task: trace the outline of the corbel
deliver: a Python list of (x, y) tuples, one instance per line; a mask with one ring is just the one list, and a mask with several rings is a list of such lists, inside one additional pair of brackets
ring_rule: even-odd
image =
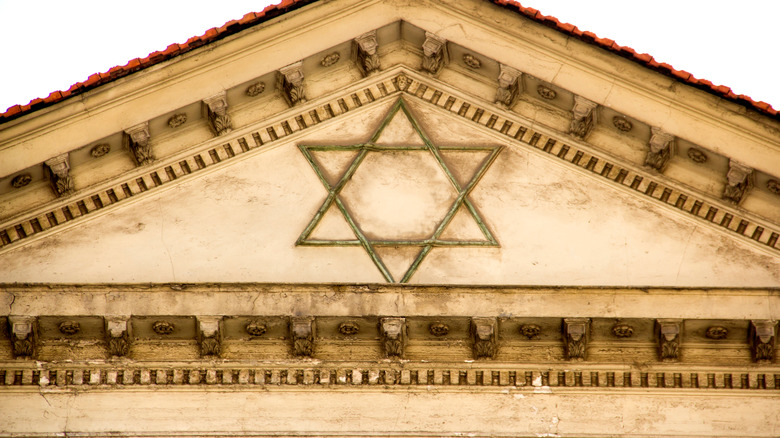
[(69, 171), (70, 169), (68, 152), (49, 159), (44, 162), (44, 168), (45, 168), (50, 180), (51, 186), (56, 196), (60, 197), (67, 196), (73, 193), (74, 187)]
[(34, 356), (36, 342), (35, 317), (25, 316), (9, 316), (8, 319), (10, 327), (13, 354), (15, 358), (25, 357), (30, 358)]
[(221, 317), (207, 316), (197, 316), (198, 330), (198, 342), (200, 346), (200, 350), (201, 356), (219, 356), (221, 349), (221, 332), (220, 327)]
[(494, 358), (498, 351), (497, 334), (497, 322), (495, 318), (483, 317), (476, 317), (471, 319), (471, 332), (473, 339), (473, 353), (475, 359), (486, 358)]
[(437, 75), (447, 62), (447, 55), (446, 40), (437, 36), (431, 32), (426, 32), (426, 38), (422, 46), (423, 52), (422, 70), (426, 71), (432, 75)]
[(725, 187), (722, 198), (731, 202), (737, 204), (743, 199), (745, 195), (753, 186), (753, 169), (734, 160), (729, 160), (729, 169), (726, 175), (727, 182)]
[(111, 356), (125, 356), (129, 353), (130, 339), (130, 329), (129, 316), (117, 316), (115, 317), (106, 317), (105, 321), (106, 327), (106, 337), (109, 354)]
[(291, 107), (295, 106), (306, 101), (303, 82), (304, 78), (302, 67), (302, 61), (298, 61), (279, 70), (277, 74), (277, 86), (280, 91), (287, 102)]
[(137, 165), (140, 166), (151, 164), (155, 159), (150, 143), (150, 136), (148, 122), (145, 122), (134, 126), (125, 130), (125, 144)]
[(594, 102), (577, 95), (573, 96), (575, 102), (572, 111), (572, 118), (570, 126), (570, 133), (575, 136), (581, 139), (585, 139), (591, 131), (596, 121), (596, 109), (598, 105)]
[(495, 102), (500, 104), (509, 109), (515, 101), (521, 89), (521, 79), (522, 73), (516, 69), (500, 63), (500, 70), (498, 78), (498, 86), (496, 94)]
[(225, 90), (222, 92), (202, 100), (204, 112), (207, 119), (212, 130), (216, 136), (220, 136), (232, 131), (232, 122), (227, 112), (228, 106)]
[(664, 361), (675, 361), (679, 359), (680, 351), (680, 345), (682, 333), (682, 320), (678, 319), (658, 319), (656, 322), (656, 333), (658, 344), (659, 358)]
[(764, 320), (754, 321), (750, 321), (749, 336), (749, 342), (753, 358), (755, 362), (770, 362), (773, 360), (776, 335), (777, 321)]
[(564, 354), (567, 359), (583, 360), (586, 358), (587, 346), (589, 339), (590, 318), (564, 318), (562, 325), (562, 332), (564, 343)]
[(649, 148), (645, 160), (645, 165), (661, 172), (663, 171), (674, 152), (674, 144), (675, 136), (665, 132), (661, 128), (655, 127), (651, 127), (651, 136), (648, 144)]
[(405, 318), (399, 317), (386, 317), (379, 320), (379, 329), (384, 351), (387, 357), (403, 357), (405, 343), (406, 341), (406, 322)]
[(293, 347), (293, 354), (296, 356), (303, 356), (312, 357), (314, 348), (315, 322), (314, 317), (292, 317), (290, 320), (290, 330)]
[(354, 53), (355, 61), (357, 65), (364, 77), (377, 73), (380, 69), (380, 59), (377, 51), (378, 45), (376, 37), (376, 30), (358, 36), (353, 41)]

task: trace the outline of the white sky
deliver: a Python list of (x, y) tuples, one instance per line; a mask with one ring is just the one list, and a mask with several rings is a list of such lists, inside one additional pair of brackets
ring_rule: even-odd
[[(186, 40), (252, 11), (259, 11), (276, 0), (250, 0), (207, 1), (135, 0), (131, 2), (98, 0), (0, 0), (0, 30), (5, 41), (0, 47), (0, 112), (15, 104), (23, 104), (86, 79), (90, 74), (106, 71), (112, 67)], [(738, 94), (746, 94), (756, 100), (764, 100), (780, 110), (780, 59), (776, 48), (780, 15), (780, 0), (744, 0), (740, 2), (717, 0), (522, 0), (521, 3), (576, 26), (653, 56), (660, 62), (666, 62), (695, 76), (731, 87)]]

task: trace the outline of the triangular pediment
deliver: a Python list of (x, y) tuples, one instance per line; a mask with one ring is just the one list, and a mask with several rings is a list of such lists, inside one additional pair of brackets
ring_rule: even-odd
[[(665, 77), (579, 42), (570, 44), (554, 31), (530, 23), (515, 32), (501, 31), (513, 50), (503, 50), (490, 25), (461, 7), (426, 6), (426, 16), (468, 28), (469, 39), (445, 26), (435, 29), (416, 19), (416, 7), (399, 7), (397, 17), (385, 20), (376, 5), (365, 5), (353, 16), (338, 14), (332, 5), (305, 8), (288, 16), (290, 23), (327, 21), (333, 12), (338, 34), (297, 26), (295, 39), (312, 42), (305, 53), (275, 26), (225, 39), (198, 61), (186, 55), (94, 91), (84, 102), (95, 110), (73, 115), (67, 100), (47, 112), (47, 129), (22, 129), (36, 120), (29, 115), (4, 124), (0, 157), (0, 256), (3, 281), (179, 281), (181, 276), (200, 281), (264, 281), (636, 285), (736, 285), (775, 286), (780, 284), (780, 183), (773, 171), (780, 159), (774, 121), (718, 112), (693, 88), (671, 93)], [(181, 75), (182, 81), (166, 83), (157, 70)], [(503, 20), (524, 20), (481, 5)]]
[[(276, 125), (258, 124), (228, 135), (216, 146), (182, 160), (193, 163), (188, 175), (158, 184), (153, 177), (144, 191), (139, 188), (145, 176), (114, 184), (132, 186), (135, 194), (62, 227), (55, 227), (15, 249), (11, 244), (0, 253), (9, 281), (127, 282), (148, 281), (367, 282), (474, 284), (733, 286), (777, 284), (780, 260), (771, 250), (703, 215), (714, 201), (678, 189), (663, 176), (585, 148), (564, 133), (536, 128), (498, 106), (471, 97), (440, 81), (400, 67), (365, 80), (359, 87), (377, 97), (294, 131), (283, 128), (287, 120), (312, 120), (312, 112), (328, 113), (327, 107), (349, 95), (367, 96), (348, 89), (296, 111), (287, 111)], [(272, 131), (279, 134), (261, 146), (241, 147)], [(155, 172), (158, 178), (174, 166), (165, 166)], [(210, 163), (199, 169), (198, 161)]]

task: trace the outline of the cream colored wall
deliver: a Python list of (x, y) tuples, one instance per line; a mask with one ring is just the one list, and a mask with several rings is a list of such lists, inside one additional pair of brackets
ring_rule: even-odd
[[(212, 171), (127, 203), (80, 225), (0, 255), (0, 278), (6, 282), (233, 282), (385, 282), (362, 247), (296, 247), (295, 242), (325, 198), (326, 192), (296, 144), (352, 144), (368, 140), (396, 99), (391, 97), (273, 148), (248, 154)], [(470, 196), (501, 247), (435, 247), (412, 278), (413, 283), (444, 284), (480, 284), (774, 287), (780, 285), (780, 259), (764, 251), (630, 193), (605, 184), (582, 172), (566, 168), (538, 151), (516, 146), (408, 97), (411, 108), (434, 143), (444, 146), (506, 146)], [(391, 235), (394, 221), (422, 220), (426, 228), (436, 224), (419, 215), (408, 218), (403, 205), (425, 205), (432, 201), (429, 190), (436, 161), (424, 154), (430, 162), (401, 160), (378, 163), (399, 167), (386, 172), (357, 173), (341, 195), (350, 210), (369, 212), (378, 195), (397, 206), (394, 220), (363, 226), (379, 234), (383, 225)], [(394, 177), (415, 183), (419, 190), (398, 193)], [(379, 178), (378, 189), (360, 191), (374, 177)], [(454, 195), (454, 190), (437, 210), (442, 217)], [(403, 272), (412, 262), (407, 258), (398, 264)], [(475, 164), (452, 162), (455, 170)], [(410, 163), (424, 165), (423, 169), (404, 166)], [(405, 130), (401, 124), (388, 130)]]
[(247, 388), (226, 391), (217, 386), (206, 389), (178, 389), (71, 392), (54, 389), (20, 390), (6, 393), (0, 408), (0, 417), (5, 418), (0, 436), (75, 434), (79, 436), (136, 436), (153, 437), (186, 436), (514, 436), (552, 437), (589, 436), (659, 437), (663, 436), (732, 437), (766, 437), (779, 435), (780, 414), (776, 408), (776, 396), (760, 394), (735, 394), (728, 390), (720, 390), (718, 395), (687, 392), (670, 397), (662, 390), (626, 390), (616, 393), (539, 386), (527, 389), (504, 388), (500, 389), (480, 388), (465, 391), (423, 387), (406, 390), (310, 388), (303, 390), (274, 386), (260, 390)]

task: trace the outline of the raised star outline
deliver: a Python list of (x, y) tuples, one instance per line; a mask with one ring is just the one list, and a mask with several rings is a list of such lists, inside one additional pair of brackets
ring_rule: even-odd
[[(403, 98), (399, 98), (385, 117), (368, 142), (346, 146), (338, 145), (302, 145), (298, 146), (328, 193), (326, 198), (296, 242), (296, 246), (362, 246), (388, 283), (395, 283), (395, 280), (374, 248), (378, 246), (418, 246), (422, 248), (399, 283), (407, 283), (425, 258), (434, 247), (454, 246), (463, 247), (473, 246), (490, 247), (500, 246), (469, 198), (470, 193), (485, 174), (503, 148), (502, 146), (444, 147), (434, 145), (413, 116)], [(356, 222), (339, 195), (368, 153), (374, 153), (404, 151), (425, 151), (429, 151), (439, 165), (457, 193), (457, 197), (444, 217), (439, 223), (428, 238), (414, 240), (383, 240), (369, 239)], [(490, 153), (465, 186), (461, 186), (442, 157), (440, 151), (450, 151), (469, 152), (487, 151)], [(383, 131), (400, 110), (405, 115), (424, 145), (394, 146), (385, 146), (376, 144)], [(355, 235), (355, 240), (334, 240), (312, 239), (310, 237), (324, 215), (334, 203)], [(312, 155), (312, 151), (316, 152), (339, 151), (359, 151), (336, 184), (331, 185), (325, 176), (321, 167)], [(483, 234), (485, 240), (446, 240), (439, 238), (461, 206), (464, 206)]]

